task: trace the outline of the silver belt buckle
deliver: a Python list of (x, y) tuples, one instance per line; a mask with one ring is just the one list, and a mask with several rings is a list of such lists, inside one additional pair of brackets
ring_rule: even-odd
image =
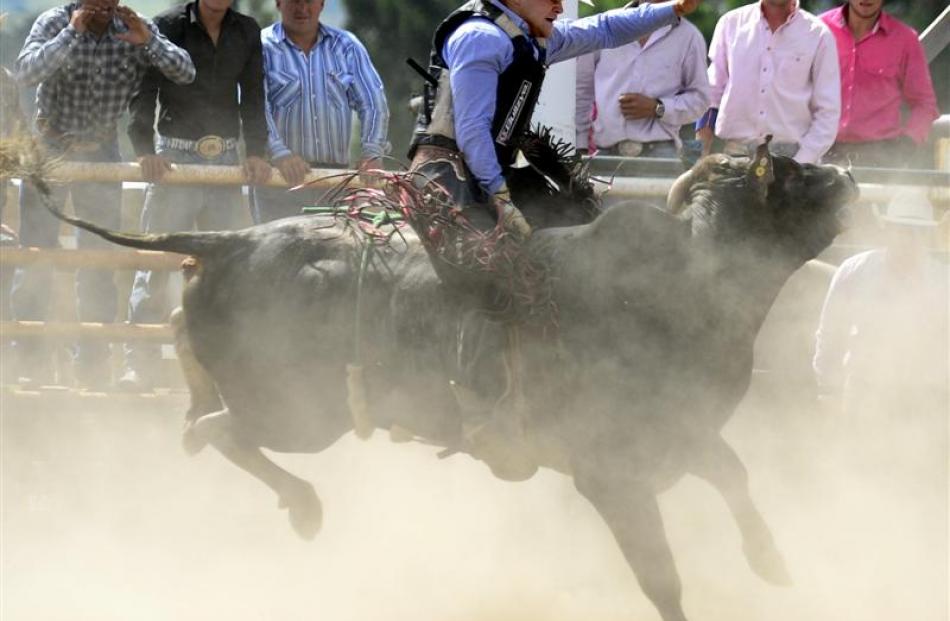
[(84, 154), (93, 152), (98, 150), (102, 147), (100, 142), (82, 141), (80, 142), (74, 142), (68, 146), (68, 151), (75, 153)]
[(625, 157), (637, 157), (643, 152), (643, 143), (630, 140), (624, 140), (619, 142), (616, 147), (618, 155)]
[(209, 135), (201, 138), (196, 141), (195, 148), (196, 153), (201, 157), (207, 160), (212, 160), (217, 158), (224, 153), (226, 145), (224, 138), (214, 135)]

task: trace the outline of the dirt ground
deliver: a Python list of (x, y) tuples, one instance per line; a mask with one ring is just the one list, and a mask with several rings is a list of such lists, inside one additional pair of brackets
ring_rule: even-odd
[[(320, 455), (276, 456), (282, 465), (313, 482), (325, 505), (325, 526), (314, 542), (298, 541), (270, 493), (211, 450), (189, 459), (178, 446), (182, 404), (113, 403), (87, 398), (56, 408), (5, 395), (2, 404), (2, 621), (188, 621), (192, 620), (287, 621), (318, 619), (325, 621), (652, 621), (659, 617), (643, 595), (603, 524), (566, 478), (547, 471), (520, 485), (493, 480), (485, 467), (462, 455), (439, 461), (432, 447), (394, 444), (380, 433), (366, 444), (350, 436)], [(683, 582), (686, 611), (694, 621), (943, 621), (947, 619), (947, 483), (946, 426), (925, 424), (915, 418), (870, 420), (857, 424), (811, 406), (782, 406), (760, 389), (751, 395), (725, 432), (749, 467), (754, 495), (774, 531), (796, 583), (779, 589), (758, 580), (744, 563), (737, 531), (720, 498), (700, 480), (686, 479), (662, 496), (662, 509)]]

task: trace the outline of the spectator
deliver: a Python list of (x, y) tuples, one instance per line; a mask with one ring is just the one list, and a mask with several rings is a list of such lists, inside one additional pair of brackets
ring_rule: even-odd
[(941, 413), (945, 418), (948, 376), (947, 325), (948, 303), (948, 267), (930, 255), (938, 229), (925, 191), (901, 194), (892, 202), (883, 218), (884, 247), (859, 254), (848, 259), (837, 269), (826, 297), (817, 336), (814, 366), (822, 393), (830, 397), (843, 396), (846, 411), (859, 415), (870, 407), (900, 408), (913, 413), (917, 406), (929, 408), (942, 404)]
[(577, 66), (576, 144), (583, 152), (591, 141), (599, 154), (611, 155), (676, 158), (682, 146), (679, 132), (682, 125), (696, 121), (709, 106), (709, 85), (706, 73), (706, 44), (699, 30), (685, 19), (674, 24), (665, 26), (631, 43), (580, 57)]
[[(266, 80), (266, 101), (270, 151), (273, 163), (291, 186), (300, 184), (311, 167), (346, 167), (349, 161), (352, 111), (356, 110), (361, 126), (361, 169), (378, 168), (391, 146), (387, 143), (389, 111), (382, 82), (364, 47), (352, 33), (319, 23), (325, 0), (275, 0), (282, 20), (262, 31)], [(282, 189), (256, 188), (254, 192), (254, 218), (257, 223), (298, 214), (302, 206), (313, 203), (315, 192), (306, 190), (290, 193)]]
[[(19, 81), (38, 86), (35, 132), (51, 153), (71, 161), (118, 162), (117, 123), (148, 67), (155, 67), (175, 83), (186, 84), (194, 80), (195, 68), (187, 53), (167, 40), (151, 22), (113, 0), (83, 0), (48, 10), (36, 19), (17, 60), (16, 71)], [(54, 187), (52, 201), (61, 207), (69, 193), (77, 216), (109, 228), (119, 227), (122, 185), (115, 183), (73, 183)], [(77, 274), (78, 317), (83, 321), (110, 322), (115, 319), (117, 295), (111, 270), (80, 270)], [(17, 320), (44, 320), (47, 316), (52, 274), (48, 268), (23, 268), (16, 271), (11, 299)], [(22, 246), (56, 247), (60, 223), (44, 210), (37, 188), (24, 182), (20, 196), (20, 237)], [(76, 352), (75, 375), (82, 385), (101, 388), (111, 382), (107, 343), (82, 339)], [(34, 380), (49, 379), (50, 361), (41, 342), (24, 340), (17, 343), (22, 373)], [(79, 232), (76, 242), (80, 248), (110, 248), (110, 244), (89, 233)]]
[[(882, 10), (883, 0), (851, 0), (842, 6), (822, 14), (821, 18), (835, 36), (840, 64), (842, 113), (836, 142), (829, 156), (832, 161), (867, 166), (894, 166), (914, 160), (915, 153), (926, 140), (932, 123), (939, 115), (935, 94), (923, 49), (914, 30)], [(910, 111), (907, 120), (902, 124), (901, 109), (905, 102)]]
[[(146, 232), (168, 232), (200, 228), (222, 230), (237, 228), (243, 221), (241, 187), (228, 186), (190, 188), (159, 183), (172, 164), (238, 165), (238, 136), (243, 132), (247, 156), (243, 163), (246, 178), (250, 184), (267, 183), (272, 167), (266, 162), (267, 134), (264, 107), (262, 55), (259, 27), (254, 19), (230, 9), (233, 0), (197, 0), (171, 9), (155, 17), (156, 26), (169, 40), (185, 49), (196, 63), (197, 71), (193, 84), (179, 85), (154, 71), (149, 71), (132, 103), (129, 132), (145, 178), (152, 183), (147, 190), (141, 225)], [(129, 300), (129, 317), (133, 323), (160, 323), (167, 317), (167, 271), (138, 271)], [(157, 346), (139, 343), (126, 345), (126, 368), (118, 387), (128, 390), (147, 388), (153, 383), (159, 351)], [(160, 107), (157, 141), (154, 135), (156, 99)]]
[(723, 149), (729, 155), (751, 155), (766, 135), (773, 135), (772, 152), (791, 157), (801, 163), (817, 163), (834, 142), (840, 114), (839, 72), (834, 38), (820, 19), (799, 8), (798, 0), (763, 0), (725, 13), (717, 24), (711, 41), (709, 77), (712, 90), (712, 107), (697, 124), (697, 136), (704, 144), (704, 151), (708, 153), (713, 148), (713, 134), (724, 142)]

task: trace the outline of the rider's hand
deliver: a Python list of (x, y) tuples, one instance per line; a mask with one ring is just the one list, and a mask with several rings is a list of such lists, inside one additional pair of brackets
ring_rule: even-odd
[(152, 183), (159, 183), (167, 171), (171, 171), (171, 164), (166, 158), (160, 155), (146, 155), (138, 158), (138, 162), (141, 169), (143, 179), (147, 182)]
[(272, 174), (272, 167), (263, 159), (256, 156), (250, 156), (244, 161), (243, 166), (244, 174), (247, 181), (250, 185), (262, 185), (268, 182)]
[(505, 184), (493, 195), (493, 203), (497, 212), (498, 218), (498, 226), (510, 233), (522, 239), (526, 239), (531, 235), (532, 231), (531, 227), (518, 208), (514, 206), (511, 201), (510, 192)]
[(676, 0), (674, 6), (674, 10), (678, 17), (682, 17), (695, 11), (701, 3), (701, 0)]
[(290, 187), (296, 187), (304, 182), (310, 169), (309, 165), (304, 159), (297, 155), (291, 154), (274, 160), (274, 164)]

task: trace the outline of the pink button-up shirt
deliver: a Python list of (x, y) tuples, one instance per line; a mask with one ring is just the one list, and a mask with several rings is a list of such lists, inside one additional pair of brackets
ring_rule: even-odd
[(839, 70), (834, 38), (820, 19), (796, 7), (785, 23), (772, 33), (761, 10), (760, 2), (756, 2), (725, 13), (718, 22), (710, 45), (710, 61), (711, 107), (719, 109), (715, 132), (722, 139), (757, 143), (770, 133), (778, 143), (798, 143), (800, 147), (794, 158), (801, 163), (816, 163), (835, 141), (840, 115)]
[[(848, 4), (820, 15), (836, 39), (840, 66), (842, 111), (837, 141), (842, 142), (860, 142), (890, 139), (907, 134), (919, 144), (925, 141), (933, 121), (939, 114), (934, 91), (923, 49), (914, 30), (882, 11), (873, 29), (857, 42), (846, 20)], [(907, 102), (910, 114), (904, 127), (901, 122), (901, 102)]]

